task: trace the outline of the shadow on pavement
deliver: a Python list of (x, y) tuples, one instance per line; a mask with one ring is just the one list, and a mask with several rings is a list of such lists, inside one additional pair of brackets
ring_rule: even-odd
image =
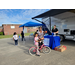
[(15, 43), (8, 42), (8, 44), (13, 45), (15, 45)]
[(28, 48), (26, 49), (25, 47), (17, 46), (22, 50), (23, 50), (25, 54), (30, 55), (29, 53), (29, 49)]
[(23, 50), (25, 54), (30, 55), (29, 52), (29, 48), (33, 46), (34, 46), (34, 44), (33, 40), (29, 40), (29, 39), (29, 38), (25, 40), (27, 41), (20, 41), (19, 39), (19, 46), (18, 47), (22, 50)]
[(71, 40), (66, 40), (63, 42), (61, 42), (61, 44), (71, 46), (75, 46), (75, 41)]

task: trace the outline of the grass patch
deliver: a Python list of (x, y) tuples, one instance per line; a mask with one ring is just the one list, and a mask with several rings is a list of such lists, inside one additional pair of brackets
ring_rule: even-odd
[(12, 38), (14, 36), (12, 35), (0, 35), (0, 39), (7, 38)]
[[(12, 35), (0, 35), (0, 39), (7, 38), (12, 38), (14, 36)], [(34, 34), (34, 32), (30, 32), (31, 33), (25, 33), (25, 36), (28, 36), (32, 33)], [(20, 35), (21, 37), (21, 34), (17, 34)]]
[(32, 33), (34, 34), (36, 32), (31, 32), (31, 33), (25, 33), (25, 36), (28, 36)]

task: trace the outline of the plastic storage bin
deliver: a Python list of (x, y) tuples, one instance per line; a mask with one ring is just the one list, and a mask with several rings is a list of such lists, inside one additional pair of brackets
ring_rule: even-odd
[(45, 35), (44, 38), (44, 45), (50, 47), (50, 40), (49, 36), (51, 35)]

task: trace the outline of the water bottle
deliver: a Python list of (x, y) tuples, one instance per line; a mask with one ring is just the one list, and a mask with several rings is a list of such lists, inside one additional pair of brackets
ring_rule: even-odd
[(19, 37), (20, 39), (20, 34)]
[(56, 36), (56, 33), (54, 33), (54, 36)]

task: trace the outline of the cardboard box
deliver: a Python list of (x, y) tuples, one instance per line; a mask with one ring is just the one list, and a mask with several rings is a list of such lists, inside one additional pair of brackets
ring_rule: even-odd
[(62, 44), (61, 46), (55, 47), (55, 50), (61, 52), (65, 51), (66, 50), (65, 46), (64, 48)]

